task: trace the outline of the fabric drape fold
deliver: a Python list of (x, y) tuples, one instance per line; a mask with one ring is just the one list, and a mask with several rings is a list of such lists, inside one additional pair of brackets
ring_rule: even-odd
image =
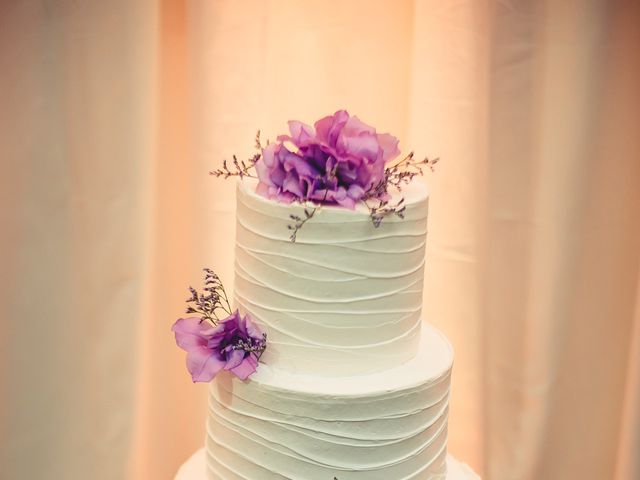
[(0, 353), (2, 395), (0, 414), (0, 479), (47, 479), (125, 478), (132, 445), (140, 318), (147, 279), (150, 204), (149, 193), (152, 181), (155, 105), (156, 4), (118, 0), (111, 2), (3, 2), (0, 6), (0, 204), (0, 303), (3, 330)]

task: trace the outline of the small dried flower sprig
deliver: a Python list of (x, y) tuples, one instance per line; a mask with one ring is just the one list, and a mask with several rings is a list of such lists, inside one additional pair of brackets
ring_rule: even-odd
[(389, 200), (382, 200), (388, 197), (389, 188), (393, 187), (401, 193), (402, 187), (408, 184), (417, 176), (423, 176), (423, 167), (428, 167), (433, 173), (435, 164), (439, 161), (439, 158), (431, 159), (427, 157), (418, 161), (414, 160), (414, 152), (410, 152), (406, 157), (389, 167), (385, 168), (384, 178), (376, 185), (366, 192), (363, 200), (369, 211), (371, 220), (375, 228), (378, 228), (384, 218), (390, 215), (396, 215), (403, 220), (406, 211), (405, 198), (401, 197), (396, 204), (389, 204)]
[(389, 188), (394, 187), (401, 192), (402, 186), (409, 184), (415, 177), (423, 175), (423, 167), (428, 167), (433, 173), (435, 165), (439, 162), (439, 158), (431, 159), (427, 157), (418, 161), (414, 159), (414, 152), (410, 152), (407, 156), (393, 165), (385, 168), (383, 179), (367, 191), (364, 197), (365, 200), (373, 198), (383, 198), (388, 192)]
[[(230, 177), (237, 177), (241, 178), (245, 177), (254, 178), (258, 176), (251, 172), (254, 169), (255, 165), (262, 157), (262, 152), (263, 148), (261, 144), (260, 135), (260, 130), (258, 130), (255, 139), (255, 148), (259, 151), (247, 160), (238, 160), (236, 155), (232, 155), (231, 169), (226, 159), (223, 161), (223, 165), (221, 169), (210, 171), (209, 174), (218, 177), (222, 177), (226, 179)], [(267, 139), (267, 146), (269, 143)]]
[[(316, 207), (312, 208), (304, 208), (304, 218), (300, 217), (299, 215), (291, 214), (290, 218), (296, 222), (292, 225), (290, 224), (286, 227), (293, 232), (290, 234), (290, 240), (293, 244), (296, 241), (298, 232), (306, 222), (313, 218), (317, 211), (321, 207)], [(335, 167), (328, 173), (327, 178), (329, 182), (336, 178), (337, 167)], [(326, 189), (322, 202), (325, 201), (328, 194), (328, 189)]]
[(365, 200), (365, 204), (369, 210), (371, 220), (375, 228), (378, 228), (381, 224), (383, 219), (389, 215), (395, 215), (404, 220), (404, 218), (406, 207), (404, 204), (404, 197), (399, 199), (399, 200), (396, 204), (390, 205), (388, 201), (381, 201), (375, 206), (371, 205)]
[(315, 214), (319, 207), (311, 208), (304, 208), (304, 218), (294, 214), (291, 214), (290, 217), (296, 223), (287, 225), (287, 228), (292, 231), (290, 238), (290, 242), (295, 242), (297, 238), (297, 234), (304, 224), (312, 218)]
[(267, 338), (267, 334), (263, 333), (261, 338), (257, 339), (250, 338), (250, 339), (245, 341), (241, 339), (236, 342), (233, 346), (233, 350), (241, 350), (248, 353), (255, 353), (258, 359), (260, 358), (266, 348)]
[(205, 285), (203, 289), (205, 293), (198, 293), (191, 285), (189, 289), (191, 296), (185, 301), (189, 304), (186, 310), (186, 314), (200, 314), (202, 321), (206, 320), (215, 325), (219, 324), (220, 319), (217, 313), (218, 310), (223, 310), (228, 315), (232, 315), (232, 310), (229, 301), (222, 283), (218, 275), (212, 270), (208, 268), (204, 268), (204, 281)]
[(385, 181), (387, 188), (390, 186), (400, 189), (402, 185), (405, 185), (411, 182), (416, 175), (423, 175), (423, 167), (428, 167), (433, 173), (435, 165), (439, 162), (439, 158), (431, 159), (427, 157), (421, 160), (414, 160), (414, 152), (410, 152), (408, 155), (398, 162), (391, 166), (385, 169)]

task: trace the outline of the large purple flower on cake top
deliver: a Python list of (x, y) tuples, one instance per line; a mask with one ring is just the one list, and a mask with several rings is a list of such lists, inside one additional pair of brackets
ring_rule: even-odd
[(242, 317), (237, 310), (233, 314), (221, 321), (215, 326), (203, 319), (194, 317), (178, 319), (171, 329), (175, 332), (176, 344), (187, 352), (187, 367), (192, 376), (193, 382), (207, 382), (211, 380), (222, 370), (227, 370), (244, 380), (256, 371), (259, 356), (265, 348), (266, 337), (247, 315)]
[(370, 190), (384, 179), (385, 164), (399, 154), (397, 139), (389, 134), (380, 134), (372, 127), (364, 123), (355, 116), (351, 116), (343, 109), (314, 123), (315, 128), (298, 121), (289, 121), (290, 135), (283, 135), (263, 149), (262, 157), (255, 165), (259, 180), (257, 191), (264, 196), (286, 202), (297, 200), (309, 200), (316, 203), (337, 204), (351, 209)]

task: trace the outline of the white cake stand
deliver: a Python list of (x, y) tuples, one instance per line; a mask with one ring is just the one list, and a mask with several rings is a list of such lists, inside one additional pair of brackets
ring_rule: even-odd
[[(205, 456), (204, 447), (192, 455), (180, 468), (174, 480), (206, 480), (205, 463)], [(479, 476), (473, 472), (469, 466), (456, 460), (450, 455), (447, 456), (447, 465), (448, 471), (447, 480), (480, 480)]]

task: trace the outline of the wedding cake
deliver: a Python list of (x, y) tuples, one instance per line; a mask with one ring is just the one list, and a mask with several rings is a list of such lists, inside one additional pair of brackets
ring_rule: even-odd
[[(218, 277), (209, 269), (203, 295), (192, 289), (190, 312), (202, 315), (177, 321), (174, 327), (178, 344), (189, 352), (188, 367), (195, 381), (210, 381), (205, 451), (196, 455), (179, 473), (178, 479), (263, 480), (280, 479), (339, 480), (478, 479), (472, 471), (447, 455), (447, 420), (453, 349), (445, 337), (421, 318), (427, 225), (428, 193), (421, 181), (411, 181), (422, 165), (432, 166), (433, 161), (414, 162), (411, 155), (390, 167), (390, 158), (397, 156), (397, 141), (341, 111), (317, 122), (314, 127), (290, 121), (291, 134), (265, 146), (247, 163), (234, 160), (234, 167), (213, 172), (222, 177), (238, 176), (234, 295), (232, 302), (227, 299)], [(230, 317), (220, 320), (213, 310), (223, 308)]]

